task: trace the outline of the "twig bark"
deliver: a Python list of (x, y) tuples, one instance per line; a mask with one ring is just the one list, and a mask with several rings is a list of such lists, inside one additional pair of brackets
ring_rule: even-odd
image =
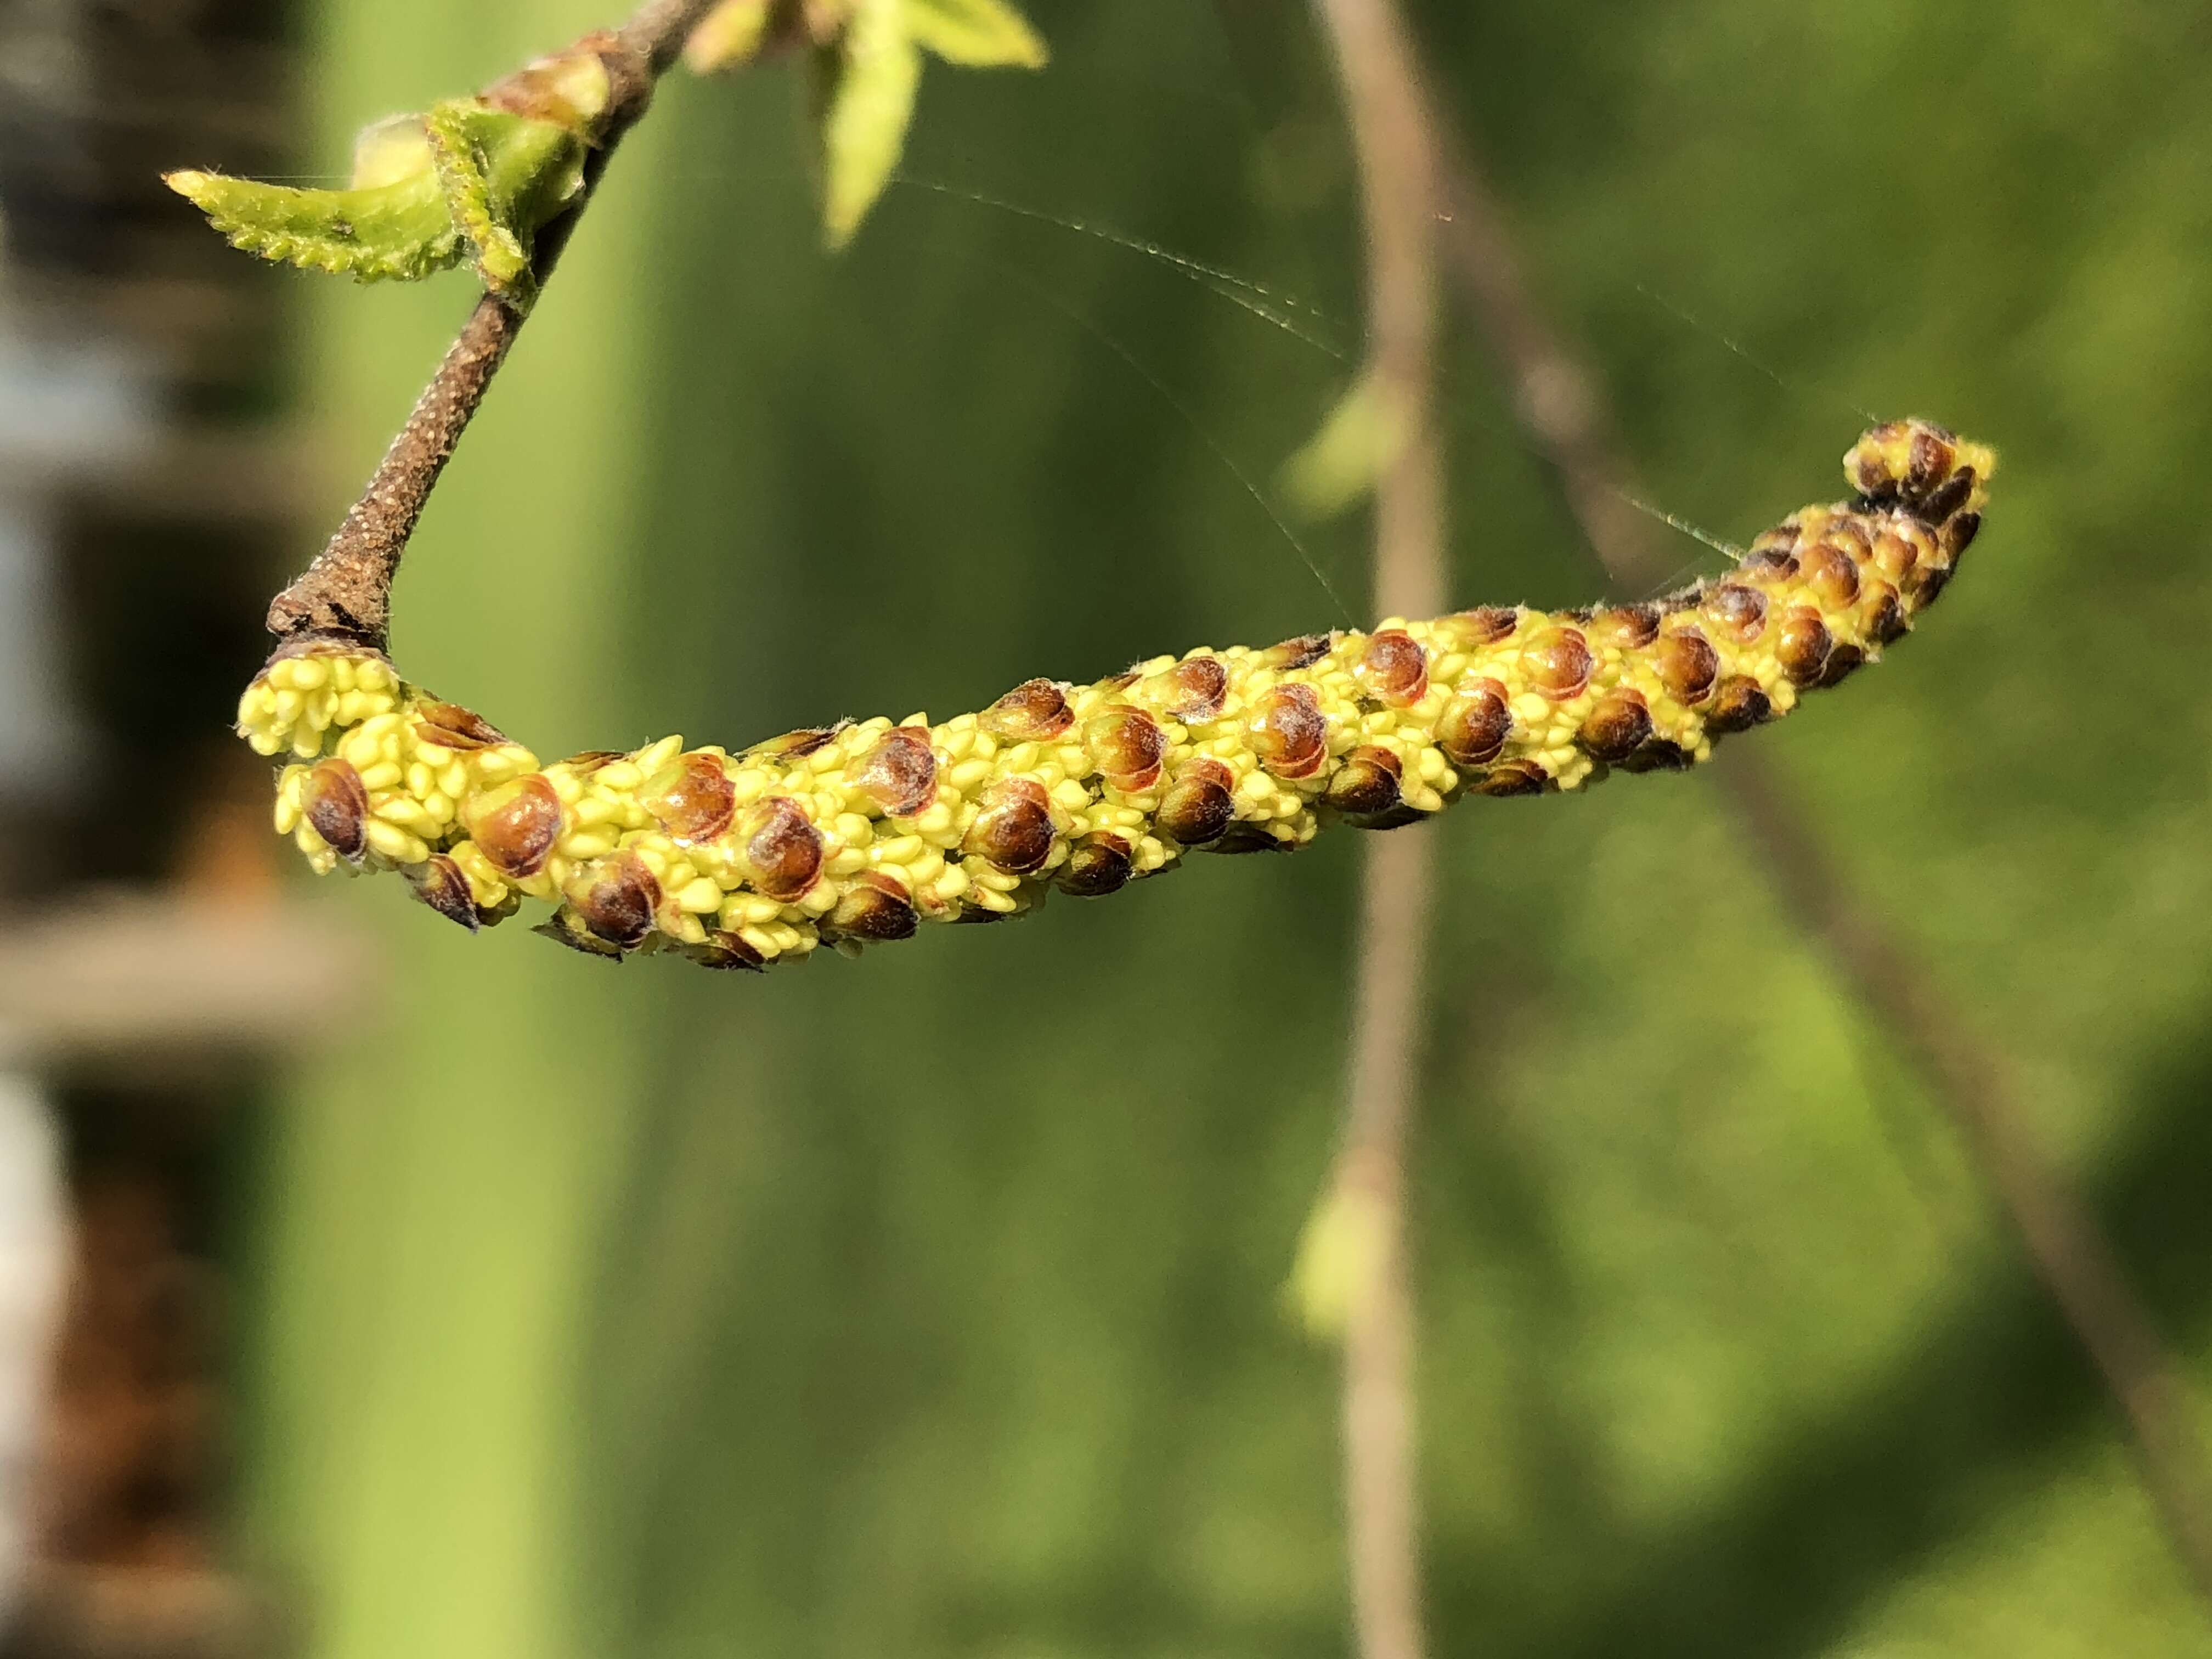
[[(1713, 769), (1777, 890), (1803, 932), (1827, 953), (1862, 1007), (1919, 1072), (1961, 1136), (2037, 1275), (2121, 1411), (2144, 1482), (2160, 1513), (2170, 1545), (2202, 1601), (2212, 1607), (2212, 1486), (2181, 1371), (2087, 1207), (2033, 1142), (1996, 1056), (1972, 1036), (1910, 951), (1853, 892), (1807, 813), (1760, 752), (1729, 750)], [(1439, 131), (1447, 254), (1462, 291), (1512, 389), (1518, 417), (1550, 465), (1587, 540), (1610, 575), (1626, 588), (1644, 592), (1666, 583), (1671, 572), (1628, 497), (1630, 477), (1596, 381), (1542, 311), (1524, 276), (1505, 213), (1479, 168)]]
[[(331, 639), (383, 652), (388, 646), (390, 592), (401, 559), (433, 489), (511, 348), (526, 315), (488, 292), (477, 305), (362, 495), (310, 568), (272, 601), (266, 623), (283, 652)], [(685, 39), (714, 0), (650, 0), (617, 30), (586, 40), (608, 68), (611, 95), (597, 148), (586, 167), (584, 196), (539, 237), (533, 261), (542, 287), (587, 204), (611, 154), (647, 109), (657, 79), (675, 60)]]
[[(1361, 1659), (1419, 1659), (1424, 1651), (1414, 1445), (1414, 1314), (1406, 1212), (1406, 1152), (1418, 1085), (1427, 921), (1433, 907), (1433, 839), (1417, 829), (1377, 839), (1365, 861), (1344, 1144), (1334, 1176), (1337, 1201), (1358, 1206), (1367, 1248), (1358, 1252), (1345, 1328), (1342, 1426), (1352, 1618)], [(1367, 377), (1394, 441), (1376, 484), (1375, 606), (1379, 616), (1427, 616), (1442, 608), (1444, 591), (1444, 483), (1433, 392), (1439, 283), (1435, 241), (1437, 167), (1410, 40), (1391, 0), (1316, 0), (1338, 65), (1358, 166), (1367, 255), (1369, 327)]]

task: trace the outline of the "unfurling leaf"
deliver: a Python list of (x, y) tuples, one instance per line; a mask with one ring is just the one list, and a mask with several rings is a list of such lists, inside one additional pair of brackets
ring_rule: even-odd
[(695, 73), (708, 74), (735, 69), (752, 61), (765, 45), (773, 6), (772, 0), (722, 0), (689, 35), (683, 52), (685, 63)]
[(425, 122), (446, 204), (456, 228), (474, 252), (474, 262), (488, 289), (524, 304), (534, 291), (530, 272), (530, 246), (538, 228), (562, 212), (581, 190), (586, 143), (566, 125), (491, 110), (472, 100), (454, 100), (433, 106)]
[(447, 102), (434, 106), (426, 118), (426, 128), (447, 207), (457, 228), (476, 249), (476, 263), (488, 287), (509, 292), (527, 271), (528, 256), (512, 228), (502, 222), (494, 204), (487, 149), (482, 145), (468, 106)]
[(233, 246), (264, 258), (307, 269), (351, 275), (360, 281), (417, 280), (459, 262), (460, 240), (445, 203), (422, 118), (402, 116), (368, 129), (357, 150), (352, 187), (343, 190), (305, 190), (195, 170), (171, 172), (164, 182), (197, 205)]
[(417, 114), (395, 115), (373, 124), (356, 135), (349, 185), (355, 190), (372, 190), (422, 178), (434, 170), (423, 117)]
[(584, 161), (607, 102), (606, 70), (595, 53), (583, 48), (532, 65), (480, 99), (447, 100), (423, 114), (395, 117), (367, 128), (357, 142), (351, 183), (343, 190), (301, 189), (193, 170), (168, 173), (165, 182), (198, 207), (233, 245), (266, 259), (368, 280), (419, 280), (468, 258), (475, 264), (488, 288), (520, 306), (531, 297), (530, 252), (537, 232), (581, 193)]
[(476, 101), (489, 108), (562, 125), (588, 143), (597, 142), (613, 99), (612, 80), (604, 52), (613, 39), (604, 33), (588, 36), (564, 51), (538, 58), (495, 83)]
[(697, 74), (713, 74), (734, 70), (781, 52), (805, 46), (822, 46), (835, 44), (854, 9), (855, 0), (720, 0), (687, 39), (684, 52), (686, 65)]
[(1004, 0), (906, 0), (908, 33), (916, 43), (948, 63), (967, 67), (1044, 67), (1049, 55), (1042, 40), (1019, 12)]
[(1346, 510), (1369, 495), (1384, 470), (1395, 459), (1404, 440), (1403, 424), (1382, 388), (1371, 376), (1364, 375), (1346, 392), (1312, 438), (1289, 459), (1283, 469), (1284, 487), (1293, 505), (1308, 518), (1327, 518)]
[(888, 181), (900, 157), (911, 118), (921, 68), (921, 51), (908, 30), (905, 0), (860, 0), (828, 65), (832, 80), (822, 122), (824, 228), (830, 246), (841, 247), (849, 241)]

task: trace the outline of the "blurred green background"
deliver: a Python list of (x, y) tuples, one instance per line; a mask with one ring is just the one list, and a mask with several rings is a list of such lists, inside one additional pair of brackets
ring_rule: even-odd
[[(1331, 1152), (1342, 1079), (1357, 836), (1289, 860), (1213, 860), (1118, 899), (753, 980), (584, 961), (513, 927), (471, 942), (378, 882), (325, 897), (388, 939), (404, 972), (375, 1018), (338, 1024), (246, 1139), (241, 1553), (299, 1590), (319, 1656), (771, 1655), (1276, 1659), (1346, 1650), (1333, 1357), (1295, 1333), (1279, 1290)], [(1756, 741), (1804, 793), (1868, 902), (1923, 950), (1958, 1016), (2008, 1056), (2038, 1133), (2080, 1179), (2201, 1382), (2212, 1306), (2212, 883), (2203, 647), (2212, 634), (2212, 15), (2195, 5), (1717, 0), (1538, 7), (1411, 5), (1437, 88), (1508, 198), (1540, 289), (1600, 368), (1650, 495), (1727, 538), (1832, 495), (1862, 414), (1925, 413), (2002, 447), (1998, 495), (1963, 581), (1892, 661)], [(1303, 331), (1357, 351), (1357, 204), (1330, 72), (1308, 11), (1282, 0), (1035, 0), (1056, 60), (1041, 76), (931, 72), (907, 172), (845, 258), (820, 254), (791, 71), (671, 83), (629, 146), (429, 514), (400, 587), (396, 647), (406, 672), (552, 754), (674, 732), (727, 742), (840, 715), (974, 708), (1033, 672), (1086, 678), (1151, 651), (1273, 638), (1346, 620), (1254, 498), (1341, 390), (1346, 363), (1113, 242), (927, 188), (975, 191), (1147, 240), (1309, 303)], [(2212, 1655), (2115, 1424), (1926, 1093), (1786, 921), (1705, 780), (1648, 778), (1568, 800), (1471, 804), (1433, 829), (1442, 871), (1417, 1167), (1422, 1475), (1435, 1650), (1445, 1656)], [(319, 103), (308, 169), (336, 170), (358, 124), (475, 84), (607, 17), (606, 0), (330, 0), (312, 11)], [(1462, 328), (1447, 362), (1457, 597), (1571, 604), (1605, 590)], [(471, 300), (465, 281), (364, 292), (306, 281), (299, 395), (354, 477), (369, 466)], [(1328, 580), (1358, 610), (1365, 532), (1354, 521), (1300, 532)]]

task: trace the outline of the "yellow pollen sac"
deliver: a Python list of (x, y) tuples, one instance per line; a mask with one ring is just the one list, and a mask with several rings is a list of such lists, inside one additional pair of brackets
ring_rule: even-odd
[(283, 758), (273, 821), (319, 872), (400, 871), (416, 897), (471, 930), (503, 920), (529, 894), (558, 907), (540, 932), (593, 956), (673, 953), (714, 968), (759, 969), (830, 945), (842, 956), (912, 936), (921, 922), (987, 921), (1026, 913), (1056, 888), (1093, 897), (1177, 866), (1187, 853), (1296, 849), (1333, 823), (1384, 830), (1425, 818), (1466, 794), (1498, 797), (1572, 792), (1617, 771), (1677, 771), (1703, 762), (1720, 738), (1772, 720), (1879, 657), (1940, 596), (1978, 529), (1995, 455), (1925, 421), (1908, 419), (1867, 432), (1844, 458), (1852, 499), (1802, 508), (1759, 537), (1735, 568), (1652, 602), (1554, 612), (1486, 605), (1428, 620), (1153, 659), (1088, 686), (1030, 679), (982, 710), (933, 724), (923, 714), (802, 730), (731, 751), (665, 738), (631, 752), (589, 752), (547, 767), (479, 716), (405, 683), (382, 656), (350, 644), (286, 646), (240, 697), (238, 731), (259, 755)]

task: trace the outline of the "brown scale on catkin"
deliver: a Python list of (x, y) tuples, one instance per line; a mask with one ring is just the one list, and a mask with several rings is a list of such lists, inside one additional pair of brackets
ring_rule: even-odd
[(547, 766), (477, 715), (407, 685), (383, 657), (350, 644), (288, 645), (244, 694), (239, 730), (261, 753), (294, 757), (280, 775), (276, 819), (319, 870), (398, 870), (424, 903), (471, 930), (510, 915), (526, 896), (558, 906), (539, 931), (599, 956), (672, 950), (709, 966), (757, 969), (831, 945), (846, 953), (913, 935), (924, 921), (990, 921), (1030, 908), (1053, 888), (1093, 897), (1174, 866), (1187, 851), (1295, 850), (1330, 822), (1388, 829), (1434, 814), (1463, 793), (1506, 797), (1577, 789), (1607, 773), (1682, 769), (1706, 757), (1716, 738), (1787, 714), (1804, 691), (1837, 684), (1901, 635), (1942, 590), (1978, 529), (1993, 454), (1922, 421), (1869, 431), (1845, 457), (1855, 501), (1804, 509), (1759, 536), (1735, 569), (1654, 602), (1558, 612), (1486, 606), (1431, 620), (1150, 660), (1090, 686), (1032, 679), (975, 714), (842, 722), (732, 751), (666, 738), (632, 753), (589, 752)]

